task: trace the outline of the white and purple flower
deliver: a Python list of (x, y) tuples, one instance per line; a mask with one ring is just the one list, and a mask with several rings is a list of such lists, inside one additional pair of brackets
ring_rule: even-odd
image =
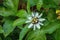
[(41, 23), (46, 20), (43, 18), (41, 18), (42, 14), (41, 12), (40, 16), (38, 12), (34, 13), (32, 11), (32, 15), (28, 17), (28, 21), (27, 19), (26, 23), (30, 23), (31, 24), (27, 27), (29, 28), (33, 28), (34, 31), (36, 28), (39, 29), (42, 27), (40, 26), (45, 24)]

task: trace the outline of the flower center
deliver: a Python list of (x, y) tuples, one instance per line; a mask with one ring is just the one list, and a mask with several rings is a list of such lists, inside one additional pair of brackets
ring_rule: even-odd
[(34, 24), (38, 23), (38, 18), (34, 17), (32, 20), (33, 25)]

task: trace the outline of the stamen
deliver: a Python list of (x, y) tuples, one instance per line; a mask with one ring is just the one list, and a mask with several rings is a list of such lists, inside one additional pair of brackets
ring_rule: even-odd
[(38, 23), (38, 17), (37, 19), (36, 17), (32, 19), (32, 23), (34, 24)]

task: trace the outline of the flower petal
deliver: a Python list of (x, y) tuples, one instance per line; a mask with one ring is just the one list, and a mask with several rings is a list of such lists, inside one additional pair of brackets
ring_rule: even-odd
[(39, 22), (40, 25), (44, 25), (44, 24)]
[(33, 30), (37, 29), (36, 28), (35, 24)]
[(34, 13), (32, 11), (32, 17), (34, 17)]
[(42, 13), (37, 17), (40, 18), (43, 14)]
[(29, 28), (31, 28), (33, 26), (32, 22), (28, 27)]
[(28, 17), (29, 20), (33, 19), (31, 18), (33, 17)]
[(35, 17), (38, 17), (39, 13), (38, 15), (38, 12), (36, 12)]
[(32, 21), (27, 21), (24, 23), (30, 23)]
[(36, 26), (39, 30), (41, 28), (39, 24), (36, 24)]
[(45, 19), (41, 18), (40, 17), (39, 21), (45, 21)]

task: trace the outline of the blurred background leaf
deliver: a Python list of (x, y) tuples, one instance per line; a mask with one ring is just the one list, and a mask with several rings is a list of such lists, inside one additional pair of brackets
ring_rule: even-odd
[[(51, 9), (49, 11), (48, 9), (47, 16), (48, 21), (53, 22), (57, 19), (56, 13), (54, 11), (56, 10)], [(53, 17), (53, 15), (54, 15), (54, 16)]]
[(50, 22), (49, 24), (44, 27), (43, 25), (43, 28), (41, 30), (45, 33), (51, 34), (59, 28), (60, 28), (60, 21), (53, 21), (55, 22)]
[[(13, 15), (13, 17), (16, 13), (18, 9), (18, 6), (19, 0), (4, 0), (3, 3), (3, 7), (0, 7), (0, 15), (5, 17), (6, 16), (8, 16)], [(8, 14), (9, 15), (7, 15), (7, 14)]]
[(60, 28), (56, 30), (53, 34), (53, 36), (54, 40), (60, 40)]
[(16, 26), (13, 26), (13, 20), (5, 19), (5, 22), (3, 26), (4, 33), (3, 33), (6, 38), (12, 31), (13, 31)]
[(31, 31), (28, 33), (26, 38), (24, 39), (27, 40), (46, 40), (45, 32), (44, 34), (43, 32), (39, 30), (34, 30), (36, 31)]
[(22, 25), (25, 23), (26, 19), (20, 18), (18, 19), (17, 19), (13, 22), (13, 26), (17, 26)]
[(26, 18), (27, 14), (27, 12), (26, 11), (22, 9), (21, 11), (20, 9), (16, 15), (21, 18)]
[(10, 8), (10, 9), (14, 8), (14, 5), (12, 0), (4, 0), (3, 4), (5, 5), (3, 6)]
[(4, 31), (1, 25), (0, 26), (0, 33), (3, 33)]
[(5, 7), (0, 7), (0, 15), (5, 17), (6, 16), (15, 15), (15, 12), (12, 11), (4, 8)]
[(43, 4), (43, 0), (39, 0), (37, 3), (37, 10), (41, 10), (39, 9), (41, 8)]
[(29, 29), (28, 30), (28, 25), (26, 25), (22, 30), (19, 35), (19, 40), (23, 40), (24, 36), (28, 33)]
[(43, 7), (46, 8), (56, 8), (57, 7), (56, 3), (52, 0), (43, 0), (43, 4), (44, 2)]
[(58, 6), (60, 4), (60, 0), (53, 0)]
[(17, 11), (19, 0), (4, 0), (3, 5), (4, 3), (4, 6), (11, 10), (16, 10)]

